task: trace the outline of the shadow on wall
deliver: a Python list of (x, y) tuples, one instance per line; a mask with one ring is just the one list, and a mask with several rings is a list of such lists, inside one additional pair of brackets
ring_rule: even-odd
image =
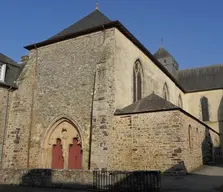
[(207, 127), (205, 131), (205, 136), (203, 141), (202, 144), (202, 153), (203, 165), (213, 165), (221, 167), (223, 167), (223, 162), (221, 152), (221, 147), (215, 147), (213, 143), (213, 141), (211, 137), (210, 131)]
[[(36, 169), (26, 170), (28, 171), (23, 170), (20, 172), (11, 172), (9, 178), (13, 178), (13, 174), (17, 174), (15, 178), (11, 180), (15, 182), (19, 179), (18, 177), (19, 173), (24, 174), (19, 185), (0, 185), (0, 191), (13, 191), (19, 189), (22, 191), (30, 191), (29, 187), (37, 187), (34, 189), (36, 192), (41, 191), (46, 191), (40, 188), (63, 188), (76, 190), (81, 191), (115, 191), (135, 191), (133, 192), (142, 191), (159, 191), (160, 187), (160, 183), (161, 179), (159, 171), (93, 171), (95, 172), (88, 171), (87, 174), (81, 171), (67, 170)], [(7, 174), (7, 170), (5, 173)], [(47, 189), (47, 191), (51, 189)]]
[[(85, 183), (88, 182), (89, 177), (86, 177), (86, 180), (82, 182), (80, 180), (81, 172), (75, 176), (74, 171), (66, 170), (60, 170), (42, 169), (30, 169), (27, 174), (23, 175), (20, 185), (25, 186), (37, 187), (64, 188), (83, 189), (88, 189), (92, 188), (92, 185), (89, 180), (89, 184)], [(79, 172), (77, 169), (77, 173)]]
[(203, 164), (205, 165), (209, 165), (214, 163), (214, 157), (215, 153), (213, 152), (217, 151), (212, 147), (214, 147), (212, 139), (210, 134), (210, 130), (207, 128), (205, 128), (205, 132), (204, 139), (202, 143), (202, 154)]
[(220, 145), (223, 146), (223, 98), (222, 96), (218, 110), (218, 118), (219, 126), (220, 140)]

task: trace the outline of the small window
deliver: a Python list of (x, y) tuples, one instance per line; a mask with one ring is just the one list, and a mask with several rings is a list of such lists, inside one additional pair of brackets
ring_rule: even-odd
[(166, 60), (164, 58), (164, 63), (166, 63)]
[(191, 150), (192, 146), (192, 134), (191, 136), (192, 132), (191, 134), (192, 129), (191, 131), (191, 125), (189, 125), (188, 128), (188, 135), (189, 147)]
[(165, 83), (163, 87), (163, 97), (164, 99), (169, 100), (169, 92), (167, 84)]
[(178, 98), (178, 106), (181, 108), (183, 108), (183, 103), (181, 95), (179, 95)]
[(5, 79), (6, 65), (7, 64), (4, 64), (0, 65), (0, 81), (3, 81), (4, 83)]
[(202, 97), (201, 100), (201, 104), (202, 118), (203, 121), (209, 121), (209, 112), (208, 103), (208, 99), (206, 97)]

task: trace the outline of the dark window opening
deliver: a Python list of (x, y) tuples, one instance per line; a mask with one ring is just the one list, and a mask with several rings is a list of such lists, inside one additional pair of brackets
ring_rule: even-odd
[(135, 64), (133, 74), (133, 102), (135, 102), (141, 99), (142, 97), (142, 70), (141, 65), (138, 60)]
[(202, 97), (201, 100), (201, 104), (202, 116), (202, 120), (205, 121), (209, 121), (209, 114), (208, 103), (208, 99), (206, 97)]

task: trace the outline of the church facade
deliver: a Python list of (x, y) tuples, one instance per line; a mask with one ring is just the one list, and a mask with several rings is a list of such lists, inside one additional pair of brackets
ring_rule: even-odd
[(222, 84), (223, 65), (218, 65), (194, 69), (180, 70), (178, 64), (172, 55), (162, 47), (153, 55), (118, 21), (112, 21), (99, 11), (95, 11), (56, 35), (42, 42), (26, 46), (29, 51), (29, 56), (22, 57), (22, 63), (18, 64), (4, 55), (0, 54), (1, 74), (0, 93), (1, 103), (0, 126), (1, 168), (30, 168), (73, 169), (142, 170), (180, 171), (191, 171), (204, 163), (215, 161), (216, 151), (220, 149), (221, 145), (222, 122), (223, 118)]

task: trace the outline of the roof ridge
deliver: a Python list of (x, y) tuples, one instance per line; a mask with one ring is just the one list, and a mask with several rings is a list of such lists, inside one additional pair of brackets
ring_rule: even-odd
[(48, 39), (49, 40), (56, 39), (54, 38), (66, 36), (74, 32), (78, 32), (79, 31), (88, 29), (93, 27), (99, 26), (112, 21), (100, 11), (97, 9), (96, 9), (89, 14), (85, 16), (79, 20), (78, 20), (69, 26), (53, 36)]
[(223, 67), (223, 64), (215, 64), (211, 65), (203, 66), (200, 67), (190, 68), (179, 70), (179, 72), (187, 71), (201, 69), (211, 68), (218, 67)]

